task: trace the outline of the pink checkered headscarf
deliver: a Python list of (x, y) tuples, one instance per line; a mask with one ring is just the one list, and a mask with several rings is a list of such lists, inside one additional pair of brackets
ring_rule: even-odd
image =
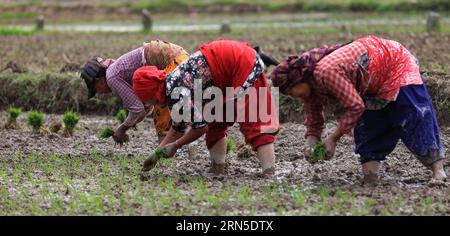
[(272, 85), (279, 88), (280, 92), (286, 94), (290, 88), (299, 83), (308, 81), (313, 76), (313, 72), (316, 64), (324, 57), (339, 48), (345, 45), (341, 44), (336, 44), (338, 45), (329, 46), (325, 45), (318, 48), (314, 48), (300, 55), (291, 55), (284, 61), (277, 66), (274, 70), (271, 75)]

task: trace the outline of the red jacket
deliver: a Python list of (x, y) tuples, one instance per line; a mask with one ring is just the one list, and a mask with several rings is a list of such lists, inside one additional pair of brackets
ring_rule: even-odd
[(219, 40), (204, 44), (200, 47), (200, 50), (205, 57), (212, 73), (215, 86), (224, 89), (227, 87), (238, 87), (242, 85), (250, 74), (255, 62), (255, 51), (247, 42), (241, 42), (225, 39)]

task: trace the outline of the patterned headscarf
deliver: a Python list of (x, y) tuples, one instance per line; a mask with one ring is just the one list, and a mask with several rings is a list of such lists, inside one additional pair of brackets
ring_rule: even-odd
[(280, 92), (286, 94), (290, 88), (299, 83), (308, 81), (312, 78), (314, 69), (316, 64), (324, 57), (339, 48), (345, 45), (341, 44), (336, 44), (338, 45), (329, 46), (325, 45), (318, 48), (314, 48), (304, 53), (300, 56), (294, 55), (289, 56), (286, 60), (279, 64), (274, 70), (271, 75), (272, 85), (279, 88)]
[(163, 70), (173, 62), (174, 62), (176, 58), (180, 55), (184, 54), (188, 54), (183, 48), (177, 45), (164, 41), (159, 40), (155, 40), (148, 43), (144, 43), (143, 48), (144, 46), (144, 57), (146, 61), (144, 65), (151, 66), (156, 66), (159, 70)]

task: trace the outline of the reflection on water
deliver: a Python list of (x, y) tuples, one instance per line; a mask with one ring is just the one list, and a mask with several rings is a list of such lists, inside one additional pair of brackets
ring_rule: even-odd
[[(284, 21), (272, 22), (256, 22), (232, 23), (232, 29), (261, 28), (299, 28), (322, 27), (330, 27), (346, 25), (347, 26), (359, 26), (382, 25), (408, 25), (425, 24), (425, 19), (409, 18), (411, 19), (371, 19), (335, 20), (308, 21), (304, 22)], [(86, 32), (98, 31), (113, 32), (136, 32), (142, 30), (142, 25), (129, 23), (127, 24), (120, 23), (94, 24), (79, 24), (53, 24), (46, 25), (46, 30), (55, 31), (63, 31)], [(219, 30), (222, 25), (219, 23), (206, 23), (202, 24), (155, 24), (153, 27), (153, 31), (196, 31)], [(15, 26), (11, 26), (11, 28), (30, 30), (34, 29), (34, 25), (19, 25)], [(444, 18), (443, 23), (450, 23), (450, 18)]]

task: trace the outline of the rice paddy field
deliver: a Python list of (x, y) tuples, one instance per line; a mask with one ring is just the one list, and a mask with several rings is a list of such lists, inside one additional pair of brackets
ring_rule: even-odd
[[(145, 176), (140, 173), (142, 163), (157, 146), (157, 140), (150, 116), (129, 132), (130, 141), (121, 147), (110, 138), (104, 139), (98, 137), (99, 130), (106, 127), (116, 128), (120, 123), (114, 116), (122, 108), (120, 100), (111, 95), (98, 97), (88, 102), (85, 86), (78, 73), (82, 64), (93, 54), (115, 58), (153, 39), (163, 39), (185, 47), (190, 52), (195, 52), (200, 44), (220, 38), (229, 38), (251, 42), (280, 60), (289, 55), (322, 45), (346, 42), (367, 34), (372, 34), (401, 42), (419, 59), (438, 115), (443, 143), (446, 148), (445, 168), (450, 169), (449, 153), (450, 141), (450, 27), (446, 11), (441, 12), (442, 18), (440, 32), (426, 32), (424, 12), (402, 12), (395, 20), (392, 13), (377, 13), (381, 7), (369, 14), (358, 13), (318, 12), (304, 11), (314, 24), (296, 27), (263, 25), (259, 27), (252, 27), (256, 20), (274, 16), (281, 25), (304, 20), (299, 14), (276, 9), (274, 15), (267, 13), (269, 6), (263, 5), (260, 13), (247, 13), (241, 18), (249, 25), (232, 28), (236, 19), (232, 17), (231, 32), (222, 33), (215, 29), (184, 31), (171, 30), (108, 32), (65, 31), (49, 30), (37, 31), (14, 27), (23, 24), (32, 24), (34, 15), (0, 13), (0, 109), (0, 215), (277, 215), (450, 215), (450, 188), (447, 182), (430, 182), (432, 172), (426, 168), (400, 143), (382, 167), (380, 184), (374, 188), (361, 186), (362, 174), (358, 156), (354, 152), (353, 138), (345, 137), (339, 142), (335, 157), (312, 165), (303, 158), (302, 149), (305, 139), (301, 104), (287, 98), (281, 98), (280, 113), (283, 123), (275, 145), (276, 159), (276, 174), (269, 178), (261, 178), (259, 164), (254, 154), (240, 155), (243, 138), (237, 125), (230, 128), (230, 134), (236, 147), (227, 157), (228, 168), (224, 175), (214, 175), (208, 172), (210, 162), (203, 138), (195, 143), (196, 155), (188, 155), (187, 149), (181, 149), (174, 158), (164, 160)], [(62, 130), (63, 113), (74, 111), (80, 119), (70, 134)], [(191, 15), (196, 24), (212, 21), (219, 23), (229, 14), (221, 12), (219, 16)], [(42, 124), (35, 130), (29, 122), (32, 111), (43, 112)], [(393, 23), (349, 23), (358, 16), (365, 20), (390, 18)], [(94, 17), (86, 13), (86, 17), (98, 23), (106, 20), (117, 21), (120, 17), (103, 15)], [(330, 114), (330, 119), (324, 132), (329, 135), (337, 125), (337, 115)], [(11, 105), (22, 109), (15, 124), (11, 127)], [(8, 0), (0, 6), (11, 12), (23, 6)], [(161, 13), (155, 17), (168, 24), (178, 24)], [(137, 2), (126, 12), (139, 20), (133, 12), (140, 8)], [(56, 15), (52, 15), (55, 24), (68, 24)], [(399, 20), (403, 18), (419, 20), (411, 25)], [(81, 13), (70, 16), (80, 22), (84, 21)], [(400, 1), (380, 1), (387, 10), (388, 3)], [(341, 23), (316, 25), (320, 21)], [(183, 16), (183, 10), (177, 10), (173, 14)], [(117, 6), (124, 6), (124, 1), (116, 1)], [(34, 10), (27, 4), (25, 13)], [(296, 1), (285, 1), (291, 5)]]

